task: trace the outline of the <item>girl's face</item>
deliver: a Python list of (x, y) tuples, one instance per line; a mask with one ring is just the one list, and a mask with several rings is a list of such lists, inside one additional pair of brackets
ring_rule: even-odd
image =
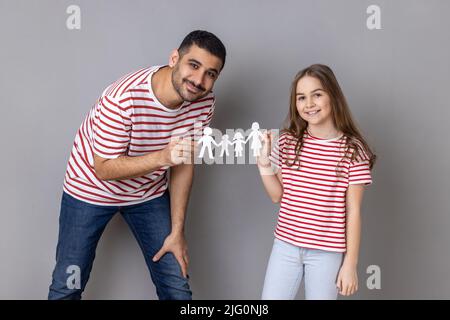
[(332, 123), (332, 108), (329, 95), (323, 88), (321, 83), (317, 78), (309, 76), (305, 76), (298, 81), (296, 89), (296, 104), (297, 110), (302, 119), (309, 123), (307, 125), (321, 125), (329, 123)]

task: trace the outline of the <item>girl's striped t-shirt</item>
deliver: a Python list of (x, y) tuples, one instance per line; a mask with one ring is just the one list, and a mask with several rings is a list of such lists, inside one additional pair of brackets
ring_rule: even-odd
[[(372, 183), (371, 173), (368, 159), (365, 153), (356, 160), (343, 159), (345, 152), (345, 145), (347, 137), (343, 136), (326, 140), (312, 136), (306, 131), (303, 137), (303, 144), (297, 162), (290, 167), (295, 157), (295, 148), (297, 139), (287, 132), (281, 134), (271, 152), (270, 159), (273, 165), (281, 170), (283, 191), (276, 228), (274, 233), (276, 238), (298, 246), (329, 251), (346, 252), (346, 192), (350, 184), (363, 184), (368, 185)], [(348, 150), (346, 154), (353, 152), (353, 150)]]
[(137, 204), (160, 196), (168, 189), (167, 166), (136, 178), (119, 180), (100, 180), (95, 173), (93, 157), (94, 153), (103, 158), (114, 159), (122, 155), (133, 157), (140, 156), (163, 149), (174, 135), (180, 135), (189, 136), (194, 138), (200, 134), (203, 128), (209, 125), (213, 115), (215, 98), (212, 92), (205, 97), (195, 102), (183, 102), (178, 109), (169, 109), (159, 102), (153, 92), (151, 84), (151, 76), (162, 66), (155, 66), (142, 69), (124, 76), (107, 87), (91, 109), (77, 132), (68, 163), (63, 188), (65, 192), (78, 199), (92, 204), (112, 206)]

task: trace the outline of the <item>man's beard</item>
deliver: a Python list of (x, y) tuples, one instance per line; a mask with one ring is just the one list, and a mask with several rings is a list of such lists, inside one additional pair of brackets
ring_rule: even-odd
[[(192, 102), (196, 101), (206, 96), (209, 92), (207, 92), (205, 88), (196, 85), (191, 81), (187, 79), (182, 79), (180, 74), (179, 73), (179, 67), (175, 66), (174, 70), (173, 70), (171, 79), (172, 83), (173, 86), (178, 95), (185, 101)], [(188, 82), (193, 86), (200, 90), (200, 92), (196, 94), (192, 93), (186, 93), (188, 94), (183, 93), (182, 85), (186, 82)]]

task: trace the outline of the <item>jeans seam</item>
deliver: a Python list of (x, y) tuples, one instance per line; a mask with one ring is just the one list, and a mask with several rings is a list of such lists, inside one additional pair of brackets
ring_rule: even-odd
[[(297, 284), (299, 280), (301, 272), (297, 272), (297, 274), (295, 280), (292, 285), (291, 288), (289, 295), (290, 298), (293, 299), (295, 298), (295, 294), (298, 292), (294, 292), (296, 287), (298, 288)], [(300, 268), (303, 268), (303, 265), (302, 260), (300, 256), (301, 255), (301, 251), (299, 249), (299, 253), (298, 257), (299, 261), (298, 261), (300, 265)]]
[(125, 215), (129, 216), (129, 218), (128, 223), (140, 247), (143, 252), (144, 258), (146, 260), (151, 277), (158, 292), (159, 290), (160, 292), (160, 287), (158, 282), (154, 280), (157, 278), (155, 277), (151, 263), (153, 261), (148, 261), (148, 259), (145, 253), (145, 247), (142, 242), (135, 227), (131, 217), (129, 213), (123, 213), (124, 217)]

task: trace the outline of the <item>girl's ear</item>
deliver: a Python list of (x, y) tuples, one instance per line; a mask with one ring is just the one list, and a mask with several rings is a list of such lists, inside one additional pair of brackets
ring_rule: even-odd
[(173, 49), (171, 53), (169, 59), (169, 67), (173, 68), (178, 62), (180, 58), (180, 57), (178, 49)]

